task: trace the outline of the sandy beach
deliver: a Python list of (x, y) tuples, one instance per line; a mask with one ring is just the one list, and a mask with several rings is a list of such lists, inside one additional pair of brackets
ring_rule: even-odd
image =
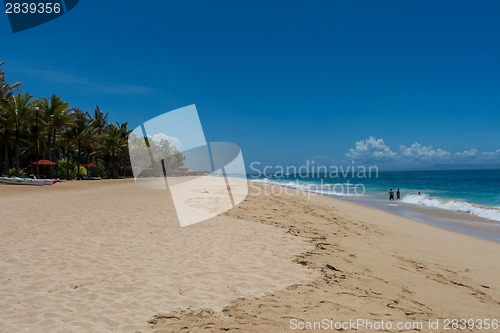
[[(292, 331), (292, 324), (325, 320), (346, 321), (362, 318), (374, 321), (424, 323), (421, 332), (430, 332), (426, 325), (429, 320), (440, 320), (440, 332), (446, 319), (500, 319), (500, 244), (440, 229), (371, 208), (318, 195), (289, 190), (286, 194), (277, 186), (252, 183), (247, 198), (234, 209), (204, 222), (180, 228), (168, 191), (145, 190), (136, 186), (133, 180), (109, 180), (92, 182), (65, 182), (46, 187), (0, 186), (1, 221), (0, 266), (0, 332), (189, 332), (208, 331), (273, 332)], [(391, 331), (417, 331), (411, 328)]]

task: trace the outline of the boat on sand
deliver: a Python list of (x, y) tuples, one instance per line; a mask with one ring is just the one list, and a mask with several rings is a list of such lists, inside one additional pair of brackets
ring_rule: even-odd
[(36, 186), (51, 185), (55, 184), (58, 180), (48, 179), (33, 179), (29, 178), (11, 177), (0, 177), (0, 183), (11, 185), (29, 185)]

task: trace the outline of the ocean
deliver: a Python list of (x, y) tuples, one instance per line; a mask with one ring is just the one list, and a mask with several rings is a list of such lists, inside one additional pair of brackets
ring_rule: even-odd
[[(274, 184), (357, 202), (439, 227), (495, 241), (500, 243), (500, 170), (456, 170), (452, 171), (420, 171), (372, 172), (370, 176), (361, 177), (357, 174), (341, 174), (337, 177), (328, 177), (321, 174), (297, 176), (293, 175), (281, 176), (256, 176), (248, 175), (249, 180)], [(398, 188), (401, 193), (401, 200), (389, 201), (388, 191), (392, 188), (395, 193)]]

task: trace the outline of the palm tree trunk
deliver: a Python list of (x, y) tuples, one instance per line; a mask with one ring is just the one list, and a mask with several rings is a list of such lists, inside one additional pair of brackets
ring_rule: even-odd
[(16, 128), (15, 137), (15, 160), (16, 176), (19, 177), (19, 139), (19, 128)]
[(115, 152), (113, 149), (112, 154), (112, 159), (111, 163), (112, 173), (112, 178), (116, 177), (115, 176), (115, 169), (117, 168), (113, 167), (116, 165), (115, 160)]
[[(52, 149), (51, 131), (47, 131), (47, 159), (51, 161), (52, 161), (51, 153)], [(44, 175), (45, 173), (46, 169), (45, 171), (44, 169)]]
[(110, 157), (109, 153), (106, 153), (106, 159), (105, 166), (106, 174), (107, 178), (110, 178), (111, 176), (111, 172), (109, 171), (110, 163)]
[(121, 176), (124, 176), (124, 171), (125, 167), (124, 169), (123, 156), (123, 150), (120, 151), (120, 156), (119, 158), (120, 164), (123, 168), (121, 170)]
[[(87, 149), (87, 164), (89, 164), (91, 162), (90, 149)], [(87, 176), (89, 176), (89, 169), (91, 169), (87, 167)]]
[(97, 174), (96, 176), (99, 176), (99, 153), (98, 150), (95, 156), (95, 165), (97, 166), (96, 170)]
[(69, 147), (67, 147), (66, 150), (66, 165), (67, 163), (66, 170), (66, 180), (69, 180), (70, 161)]
[[(4, 144), (4, 174), (7, 175), (8, 173), (8, 151), (9, 147), (6, 141)], [(6, 136), (8, 135), (8, 131), (6, 131)]]
[(5, 159), (5, 154), (4, 149), (6, 152), (7, 148), (7, 142), (4, 142), (2, 145), (2, 149), (0, 150), (1, 154), (0, 154), (2, 157), (0, 166), (0, 170), (5, 170), (5, 165), (7, 162), (6, 157)]
[(47, 133), (48, 140), (47, 138), (47, 159), (50, 160), (51, 160), (51, 144), (52, 140), (51, 139), (51, 134), (49, 130)]
[[(53, 163), (54, 162), (57, 162), (55, 161), (56, 157), (55, 151), (56, 147), (55, 145), (56, 141), (56, 131), (54, 128), (53, 137), (53, 142), (52, 147), (53, 151), (52, 152), (52, 156), (54, 159)], [(50, 170), (50, 178), (53, 178), (55, 174), (55, 166), (53, 165), (51, 165)]]
[(78, 141), (78, 147), (77, 164), (77, 180), (79, 179), (80, 175), (80, 167), (81, 151), (81, 141)]

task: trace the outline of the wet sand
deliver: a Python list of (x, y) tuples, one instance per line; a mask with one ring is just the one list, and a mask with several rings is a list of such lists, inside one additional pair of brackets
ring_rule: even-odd
[(357, 203), (356, 202), (400, 216), (449, 230), (473, 236), (500, 243), (500, 222), (491, 220), (463, 212), (453, 211), (443, 209), (417, 206), (399, 201), (392, 202), (377, 200), (370, 200), (355, 198), (340, 199)]

